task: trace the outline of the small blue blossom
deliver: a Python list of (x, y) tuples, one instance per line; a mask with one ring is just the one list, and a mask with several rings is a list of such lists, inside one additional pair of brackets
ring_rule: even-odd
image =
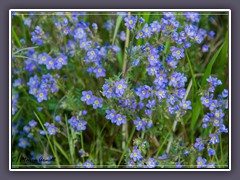
[(33, 128), (36, 127), (37, 123), (35, 120), (31, 120), (30, 122), (29, 120), (29, 126)]
[(184, 49), (180, 48), (172, 47), (170, 49), (172, 53), (172, 56), (176, 58), (177, 60), (181, 60), (180, 59), (185, 57), (184, 53)]
[(122, 124), (126, 124), (126, 116), (119, 114), (117, 114), (116, 117), (116, 122), (117, 126), (120, 126)]
[(92, 161), (89, 160), (84, 163), (83, 164), (84, 168), (94, 168), (94, 165)]
[(197, 150), (202, 151), (204, 148), (204, 143), (201, 138), (196, 138), (196, 141), (194, 145), (194, 148), (199, 149)]
[(93, 103), (93, 96), (91, 91), (82, 91), (82, 95), (84, 96), (81, 97), (81, 101), (86, 102), (87, 105), (89, 105)]
[(182, 166), (180, 162), (178, 162), (174, 165), (176, 165), (176, 168), (182, 168)]
[(149, 158), (147, 162), (146, 163), (147, 168), (155, 168), (157, 166), (157, 162), (155, 162), (154, 158)]
[(138, 147), (134, 147), (134, 149), (132, 153), (130, 154), (130, 158), (132, 158), (134, 162), (139, 161), (141, 161), (143, 157), (142, 158), (141, 151), (138, 149), (136, 148)]
[(199, 156), (197, 160), (197, 168), (205, 168), (206, 166), (206, 164), (207, 160)]
[(93, 108), (95, 109), (100, 108), (104, 105), (102, 104), (103, 100), (101, 98), (93, 97), (92, 104), (93, 102)]
[(58, 129), (58, 128), (53, 125), (49, 125), (47, 129), (47, 130), (50, 136), (51, 135), (55, 135), (57, 133)]
[(146, 122), (142, 120), (138, 117), (136, 118), (138, 119), (134, 120), (134, 125), (135, 125), (137, 130), (139, 131), (142, 130), (140, 129), (145, 130), (145, 128), (147, 124)]
[(24, 149), (28, 146), (30, 146), (30, 144), (27, 139), (28, 138), (20, 138), (19, 141), (18, 146)]
[(218, 135), (214, 134), (211, 134), (209, 135), (210, 139), (209, 143), (214, 145), (215, 144), (219, 143), (219, 139)]
[(60, 121), (61, 123), (61, 118), (58, 114), (55, 118), (55, 121), (59, 123)]
[(131, 30), (134, 28), (138, 18), (136, 17), (138, 16), (129, 16), (131, 17), (126, 17), (124, 18), (125, 24), (125, 26), (129, 28)]
[(215, 150), (211, 148), (209, 148), (208, 151), (208, 155), (211, 156), (212, 156), (216, 154)]
[(122, 80), (115, 82), (115, 88), (116, 86), (115, 91), (115, 92), (118, 97), (120, 97), (124, 94), (125, 90), (127, 87), (127, 85), (124, 79), (120, 79)]

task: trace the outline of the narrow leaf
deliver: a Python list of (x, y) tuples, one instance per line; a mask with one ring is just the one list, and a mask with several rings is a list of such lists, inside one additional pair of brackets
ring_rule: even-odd
[(212, 69), (213, 65), (215, 62), (225, 43), (225, 41), (214, 55), (210, 61), (207, 67), (203, 77), (202, 80), (201, 85), (203, 86), (205, 85), (207, 81), (205, 80), (210, 76)]

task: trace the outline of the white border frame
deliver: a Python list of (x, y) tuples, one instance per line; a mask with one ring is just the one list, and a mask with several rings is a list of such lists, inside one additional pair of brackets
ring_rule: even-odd
[[(28, 9), (10, 9), (9, 12), (9, 171), (231, 171), (231, 10), (229, 9), (32, 9), (34, 10)], [(11, 101), (12, 88), (11, 67), (11, 49), (12, 51), (11, 43), (11, 39), (12, 35), (11, 31), (12, 17), (11, 19), (12, 13), (13, 11), (24, 12), (45, 12), (60, 11), (58, 12), (65, 11), (69, 12), (76, 11), (74, 12), (81, 11), (86, 11), (86, 12), (90, 11), (109, 12), (130, 11), (135, 12), (133, 11), (151, 12), (156, 11), (160, 12), (175, 11), (187, 11), (210, 12), (228, 12), (229, 14), (229, 20), (228, 18), (229, 26), (229, 169), (174, 169), (82, 169), (78, 168), (74, 169), (66, 169), (62, 168), (58, 169), (12, 169), (11, 164), (12, 155), (11, 148), (11, 122), (12, 118), (11, 110), (12, 112)]]

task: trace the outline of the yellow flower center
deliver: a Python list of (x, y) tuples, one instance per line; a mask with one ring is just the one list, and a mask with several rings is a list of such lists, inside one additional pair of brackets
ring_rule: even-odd
[(178, 51), (176, 52), (178, 55), (181, 54), (180, 50), (176, 50)]
[(134, 23), (133, 22), (131, 19), (129, 22), (130, 25)]
[(49, 65), (50, 63), (52, 66), (53, 62), (54, 61), (49, 61)]
[(118, 86), (118, 89), (122, 89), (122, 85), (120, 83)]
[(99, 101), (97, 100), (96, 99), (94, 103), (96, 104), (99, 104)]
[(205, 103), (209, 103), (209, 100), (207, 99), (206, 98)]
[(59, 58), (58, 61), (61, 62), (64, 60), (61, 58)]
[(42, 56), (42, 60), (45, 61), (46, 59), (46, 57), (44, 56)]
[(101, 73), (102, 71), (101, 67), (100, 69), (99, 67), (98, 72)]
[(91, 55), (94, 55), (96, 53), (93, 51), (91, 51)]
[(164, 93), (161, 91), (159, 91), (158, 94), (161, 95)]
[(42, 97), (45, 95), (42, 93), (40, 93), (39, 96)]

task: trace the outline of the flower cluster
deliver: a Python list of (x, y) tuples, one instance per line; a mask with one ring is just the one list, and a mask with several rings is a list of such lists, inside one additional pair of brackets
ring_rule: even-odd
[(91, 91), (82, 91), (82, 94), (81, 101), (86, 102), (87, 105), (93, 105), (94, 110), (95, 109), (100, 108), (103, 106), (102, 102), (103, 102), (102, 98), (99, 98), (93, 95)]
[(35, 96), (37, 98), (38, 102), (43, 102), (41, 101), (47, 100), (50, 93), (50, 92), (54, 93), (58, 92), (58, 89), (56, 79), (60, 77), (58, 75), (52, 76), (52, 75), (48, 73), (49, 74), (42, 75), (41, 79), (36, 75), (30, 78), (28, 83), (26, 84), (28, 85), (30, 89), (29, 90), (29, 94), (31, 94)]
[(83, 131), (87, 128), (86, 127), (87, 122), (83, 120), (79, 119), (78, 119), (74, 116), (72, 116), (68, 121), (68, 122), (72, 127), (74, 130), (79, 131)]

